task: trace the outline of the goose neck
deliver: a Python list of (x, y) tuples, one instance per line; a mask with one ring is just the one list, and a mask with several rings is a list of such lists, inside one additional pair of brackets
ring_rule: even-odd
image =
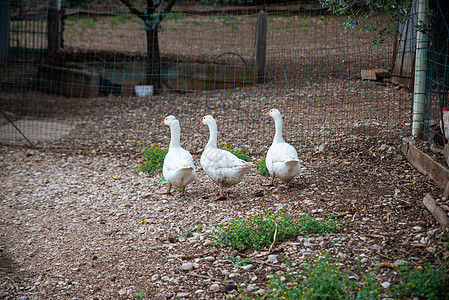
[(171, 137), (169, 148), (181, 147), (180, 146), (180, 126), (179, 122), (176, 121), (172, 123), (170, 127)]
[(273, 141), (273, 143), (279, 143), (284, 142), (282, 134), (283, 126), (283, 124), (282, 117), (276, 117), (275, 119), (274, 117), (275, 125), (275, 135)]
[(210, 133), (209, 139), (207, 144), (206, 147), (212, 147), (217, 148), (217, 127), (216, 123), (211, 123), (213, 124), (208, 124), (209, 129)]

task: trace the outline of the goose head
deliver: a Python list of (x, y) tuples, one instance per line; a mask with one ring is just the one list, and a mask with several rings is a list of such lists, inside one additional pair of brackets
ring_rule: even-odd
[(165, 118), (160, 124), (161, 127), (163, 125), (170, 126), (176, 121), (178, 120), (172, 115), (170, 115), (166, 117)]
[(200, 126), (204, 125), (208, 125), (209, 126), (215, 124), (216, 124), (216, 122), (214, 118), (210, 115), (205, 115), (207, 116), (204, 116), (200, 124)]
[(269, 116), (270, 116), (275, 119), (278, 118), (282, 118), (282, 116), (279, 110), (277, 109), (272, 109), (264, 115)]

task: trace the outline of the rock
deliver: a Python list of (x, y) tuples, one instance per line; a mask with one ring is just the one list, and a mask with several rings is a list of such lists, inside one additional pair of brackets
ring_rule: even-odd
[(256, 285), (254, 284), (248, 284), (247, 289), (246, 287), (247, 292), (252, 292), (256, 289)]
[(249, 265), (241, 266), (240, 268), (246, 271), (253, 267), (253, 265), (251, 264), (247, 264)]
[(276, 263), (278, 262), (277, 257), (277, 255), (268, 255), (268, 262), (271, 263)]
[(221, 288), (219, 284), (211, 284), (209, 288), (211, 292), (215, 292), (214, 293), (222, 291), (221, 290)]
[(200, 290), (202, 289), (195, 291), (195, 294), (200, 294), (204, 292), (204, 290)]
[(205, 261), (209, 261), (210, 262), (215, 260), (216, 259), (212, 256), (208, 256), (204, 258)]
[(183, 263), (180, 268), (183, 271), (189, 271), (193, 270), (193, 264), (189, 262), (185, 263)]
[(189, 297), (189, 293), (181, 292), (176, 294), (176, 298), (187, 298)]
[(155, 281), (159, 279), (159, 275), (158, 274), (154, 274), (151, 278), (154, 282)]
[(240, 274), (238, 273), (231, 273), (230, 275), (229, 273), (229, 278), (235, 278), (240, 276)]
[(422, 227), (418, 226), (416, 226), (412, 228), (414, 229), (413, 230), (418, 232), (422, 230)]
[(321, 152), (327, 152), (328, 148), (328, 145), (325, 143), (321, 144), (318, 146), (318, 151)]
[(390, 148), (390, 146), (386, 144), (382, 144), (379, 149), (379, 151), (384, 151)]
[(388, 282), (384, 282), (381, 284), (384, 289), (388, 289), (389, 288), (391, 284)]

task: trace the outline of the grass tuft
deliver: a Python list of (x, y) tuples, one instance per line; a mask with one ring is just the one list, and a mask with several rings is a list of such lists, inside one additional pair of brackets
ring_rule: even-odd
[(151, 177), (155, 176), (159, 172), (162, 170), (165, 157), (168, 151), (167, 149), (163, 149), (157, 146), (152, 145), (151, 147), (144, 147), (138, 151), (143, 155), (137, 169), (134, 170), (135, 173), (141, 172), (146, 173)]
[(302, 215), (296, 220), (292, 217), (281, 212), (269, 209), (260, 214), (254, 214), (247, 218), (242, 218), (238, 217), (230, 220), (227, 224), (218, 224), (218, 230), (213, 233), (215, 240), (224, 245), (228, 245), (236, 249), (259, 249), (265, 247), (269, 247), (273, 242), (283, 241), (296, 236), (308, 234), (320, 234), (336, 232), (341, 229), (342, 223), (334, 219), (326, 221), (317, 220), (307, 215)]
[(231, 146), (226, 144), (220, 143), (220, 148), (224, 150), (226, 150), (232, 153), (239, 158), (245, 161), (250, 162), (251, 160), (249, 156), (248, 150), (246, 148), (242, 148), (238, 146), (234, 147)]
[(257, 161), (256, 167), (260, 174), (266, 177), (269, 177), (270, 175), (268, 169), (267, 170), (265, 159), (261, 159)]
[(425, 299), (447, 299), (449, 292), (449, 265), (442, 265), (436, 266), (429, 263), (426, 266), (413, 269), (412, 270), (408, 264), (404, 264), (399, 267), (401, 279), (398, 284), (395, 285), (391, 288), (393, 297), (399, 299), (410, 299), (414, 298)]

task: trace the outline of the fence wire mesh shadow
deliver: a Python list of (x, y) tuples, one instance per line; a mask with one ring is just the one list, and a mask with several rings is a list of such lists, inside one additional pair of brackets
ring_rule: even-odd
[[(144, 145), (168, 145), (169, 130), (158, 125), (168, 113), (175, 115), (181, 122), (182, 144), (193, 152), (200, 152), (207, 141), (208, 131), (198, 126), (203, 115), (213, 114), (218, 123), (219, 141), (248, 148), (253, 153), (264, 153), (271, 143), (274, 132), (274, 122), (263, 115), (271, 108), (278, 108), (284, 115), (284, 138), (301, 150), (313, 149), (323, 144), (340, 149), (371, 146), (381, 143), (397, 143), (398, 139), (410, 133), (411, 94), (408, 89), (391, 83), (387, 75), (380, 77), (362, 75), (390, 70), (395, 42), (394, 37), (376, 46), (372, 44), (373, 36), (363, 32), (346, 32), (339, 26), (344, 18), (325, 14), (324, 10), (309, 7), (309, 0), (283, 5), (232, 9), (197, 13), (173, 10), (162, 23), (158, 33), (161, 63), (149, 66), (147, 58), (147, 41), (143, 22), (127, 10), (108, 5), (75, 7), (64, 10), (61, 46), (56, 55), (45, 52), (41, 46), (33, 46), (26, 40), (38, 39), (31, 29), (42, 23), (41, 5), (27, 4), (20, 9), (10, 7), (11, 40), (8, 60), (1, 68), (1, 110), (8, 118), (1, 118), (0, 143), (27, 144), (8, 119), (14, 123), (30, 141), (40, 147), (105, 151), (135, 152)], [(258, 14), (263, 8), (267, 11), (265, 69), (261, 79), (257, 59)], [(135, 86), (147, 85), (149, 77), (160, 75), (160, 90), (154, 85), (155, 96), (135, 96)]]

